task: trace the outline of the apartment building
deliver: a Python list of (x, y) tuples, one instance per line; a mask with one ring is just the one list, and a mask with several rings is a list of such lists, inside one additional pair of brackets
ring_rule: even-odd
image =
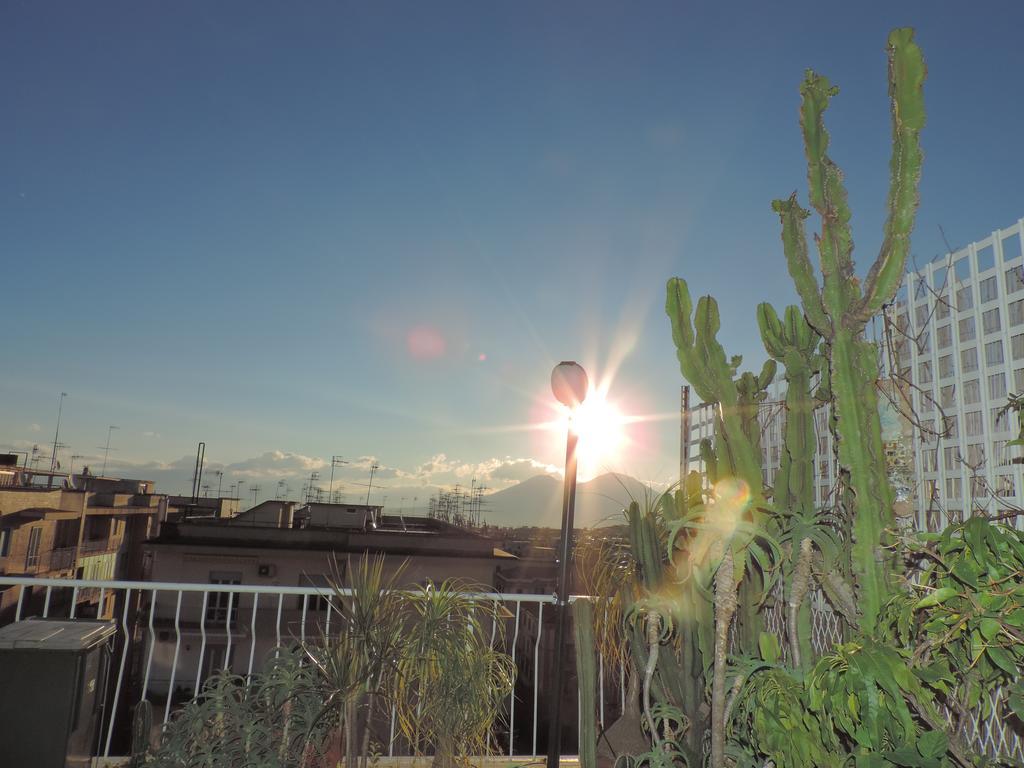
[[(33, 470), (21, 470), (16, 483), (0, 486), (0, 575), (98, 580), (139, 578), (141, 574), (141, 543), (156, 534), (166, 514), (166, 496), (154, 493), (153, 482), (100, 477), (87, 474), (60, 477), (61, 485), (53, 486), (53, 473), (45, 472), (45, 484), (34, 484)], [(41, 612), (44, 589), (26, 589), (23, 597), (19, 587), (0, 589), (0, 625), (11, 619), (20, 599), (24, 615)], [(80, 590), (76, 596), (76, 614), (82, 616), (95, 615), (98, 607), (96, 590)], [(50, 607), (55, 611), (71, 597), (61, 590), (52, 594)]]

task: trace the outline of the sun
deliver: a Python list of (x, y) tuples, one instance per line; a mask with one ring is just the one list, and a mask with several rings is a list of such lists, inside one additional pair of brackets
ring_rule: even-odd
[[(577, 449), (578, 471), (581, 479), (588, 479), (617, 467), (628, 442), (626, 427), (627, 419), (616, 405), (608, 399), (606, 390), (601, 387), (591, 390), (572, 418), (572, 427), (578, 437)], [(568, 421), (570, 415), (567, 408), (564, 415)]]

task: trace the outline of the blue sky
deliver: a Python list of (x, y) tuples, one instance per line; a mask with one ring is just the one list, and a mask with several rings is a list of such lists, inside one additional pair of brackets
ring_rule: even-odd
[[(300, 478), (335, 453), (354, 460), (347, 477), (365, 480), (367, 457), (377, 457), (396, 488), (479, 477), (495, 486), (561, 461), (558, 442), (517, 427), (542, 418), (552, 364), (576, 357), (598, 378), (623, 358), (609, 396), (631, 412), (666, 415), (677, 408), (680, 378), (662, 305), (664, 280), (678, 274), (721, 300), (725, 347), (759, 366), (762, 356), (753, 313), (757, 301), (792, 302), (770, 201), (805, 187), (796, 93), (805, 66), (827, 73), (843, 89), (828, 115), (835, 159), (847, 170), (859, 262), (864, 272), (880, 241), (890, 137), (883, 43), (891, 26), (915, 25), (929, 65), (922, 204), (912, 250), (924, 261), (943, 252), (940, 224), (955, 248), (1024, 217), (1021, 144), (1024, 9), (1018, 3), (737, 4), (546, 2), (492, 3), (8, 2), (0, 8), (0, 245), (4, 268), (5, 361), (0, 379), (0, 443), (20, 448), (52, 441), (58, 393), (67, 390), (61, 438), (74, 453), (95, 457), (110, 424), (118, 425), (111, 463), (179, 483), (197, 441), (205, 440), (210, 461), (268, 488), (275, 477)], [(642, 426), (630, 451), (608, 467), (645, 478), (669, 478), (677, 461), (678, 424), (667, 418)]]

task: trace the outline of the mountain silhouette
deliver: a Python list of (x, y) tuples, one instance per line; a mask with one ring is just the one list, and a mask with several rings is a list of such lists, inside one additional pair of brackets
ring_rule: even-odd
[[(484, 516), (489, 524), (505, 526), (533, 526), (559, 528), (561, 523), (563, 496), (563, 483), (561, 478), (553, 475), (537, 475), (511, 487), (486, 496)], [(575, 508), (575, 524), (577, 528), (619, 523), (623, 521), (621, 512), (632, 500), (643, 501), (645, 493), (651, 493), (643, 483), (627, 475), (608, 473), (578, 484)]]

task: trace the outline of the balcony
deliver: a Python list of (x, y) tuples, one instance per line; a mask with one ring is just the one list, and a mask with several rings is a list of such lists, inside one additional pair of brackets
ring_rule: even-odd
[[(17, 587), (17, 602), (7, 620), (19, 621), (30, 616), (73, 618), (83, 616), (82, 600), (89, 594), (96, 608), (89, 606), (88, 615), (111, 616), (119, 628), (113, 653), (107, 699), (96, 757), (110, 758), (124, 753), (125, 736), (130, 724), (131, 706), (145, 698), (154, 704), (154, 724), (165, 725), (177, 707), (194, 698), (208, 675), (223, 668), (245, 677), (260, 669), (261, 662), (278, 646), (299, 644), (331, 633), (332, 608), (322, 589), (315, 587), (271, 587), (238, 585), (20, 578), (0, 576), (0, 590)], [(492, 751), (497, 755), (533, 763), (544, 759), (547, 733), (546, 706), (550, 696), (552, 630), (544, 623), (551, 618), (552, 595), (480, 593), (477, 598), (502, 604), (505, 623), (505, 649), (516, 663), (518, 679), (504, 711), (506, 725), (494, 733)], [(601, 670), (604, 688), (599, 697), (599, 729), (612, 724), (624, 706), (624, 670)], [(566, 690), (562, 692), (562, 721), (572, 724), (562, 747), (563, 753), (577, 753), (577, 700), (574, 664), (570, 662)], [(384, 746), (387, 757), (399, 758), (409, 754), (392, 718)]]

